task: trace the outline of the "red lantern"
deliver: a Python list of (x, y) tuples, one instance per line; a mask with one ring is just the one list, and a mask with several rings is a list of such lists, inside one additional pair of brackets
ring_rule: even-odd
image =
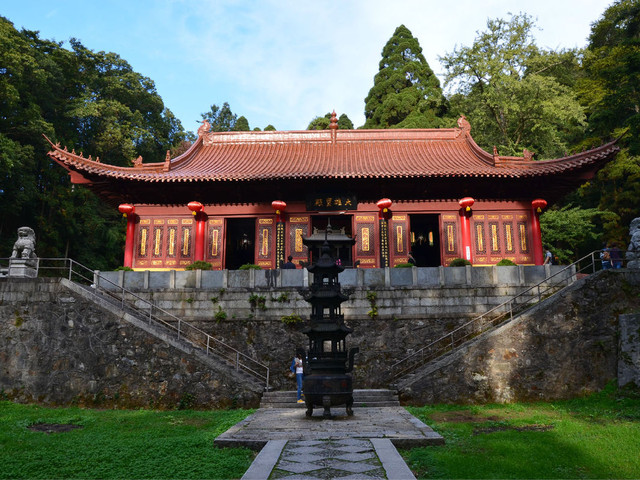
[(134, 213), (135, 209), (134, 205), (128, 204), (123, 204), (119, 205), (118, 210), (122, 213), (125, 218), (129, 215)]
[(284, 201), (279, 200), (276, 200), (272, 201), (271, 205), (277, 215), (280, 215), (282, 211), (284, 211), (287, 205)]
[(475, 201), (472, 197), (464, 197), (459, 201), (459, 205), (466, 211), (464, 212), (469, 212)]
[(193, 202), (189, 202), (188, 206), (189, 210), (191, 210), (194, 216), (199, 212), (203, 211), (204, 207), (201, 203), (196, 201), (191, 201)]
[(547, 204), (547, 202), (543, 199), (536, 199), (532, 201), (532, 206), (535, 210), (537, 213), (541, 213), (542, 209), (546, 208)]
[(387, 198), (383, 198), (376, 203), (377, 207), (382, 211), (386, 213), (391, 206), (392, 205), (392, 201), (391, 200)]

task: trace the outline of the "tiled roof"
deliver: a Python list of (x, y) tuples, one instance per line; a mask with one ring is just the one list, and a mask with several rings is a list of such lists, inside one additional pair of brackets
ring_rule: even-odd
[(101, 177), (135, 180), (146, 182), (209, 182), (248, 181), (280, 179), (383, 178), (490, 177), (531, 178), (597, 168), (613, 157), (618, 150), (614, 142), (572, 156), (551, 160), (535, 161), (530, 157), (507, 157), (485, 152), (472, 140), (467, 122), (463, 122), (461, 128), (439, 129), (339, 130), (272, 132), (231, 132), (213, 133), (200, 130), (198, 139), (186, 153), (162, 163), (145, 164), (140, 162), (134, 167), (117, 167), (84, 157), (53, 144), (49, 156), (68, 169), (94, 181)]

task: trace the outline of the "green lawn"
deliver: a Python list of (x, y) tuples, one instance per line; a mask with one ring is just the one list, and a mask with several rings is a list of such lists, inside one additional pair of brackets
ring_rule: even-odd
[(640, 398), (636, 395), (621, 396), (609, 389), (601, 393), (587, 398), (563, 402), (462, 407), (458, 406), (444, 406), (409, 408), (410, 412), (432, 427), (446, 438), (446, 446), (419, 448), (401, 452), (407, 462), (419, 478), (477, 479), (486, 478), (523, 479), (527, 478), (584, 479), (635, 479), (640, 478)]
[[(447, 442), (445, 446), (418, 448), (401, 452), (412, 470), (421, 478), (502, 478), (506, 479), (535, 478), (640, 478), (640, 395), (622, 396), (608, 388), (602, 393), (586, 398), (563, 402), (462, 407), (441, 405), (409, 408), (412, 413), (443, 435)], [(209, 411), (95, 410), (75, 408), (51, 408), (0, 401), (0, 478), (146, 478), (150, 479), (175, 478), (240, 478), (252, 462), (254, 453), (246, 449), (216, 449), (212, 439), (253, 412), (248, 410)], [(62, 433), (47, 433), (27, 428), (42, 423), (83, 427)]]
[[(76, 408), (51, 409), (33, 405), (23, 405), (0, 401), (0, 478), (121, 478), (134, 479), (151, 478), (155, 479), (172, 478), (240, 478), (252, 462), (254, 453), (247, 449), (218, 449), (213, 447), (213, 439), (253, 412), (248, 410), (210, 411), (93, 410)], [(26, 427), (41, 423), (78, 425), (83, 427), (62, 433), (48, 433), (32, 430)]]

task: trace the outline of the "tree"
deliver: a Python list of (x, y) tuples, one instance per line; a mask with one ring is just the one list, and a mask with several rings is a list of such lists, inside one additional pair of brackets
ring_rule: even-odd
[(264, 129), (264, 131), (274, 131), (278, 130), (272, 125), (271, 124), (267, 125)]
[(166, 150), (178, 145), (188, 137), (173, 114), (165, 108), (151, 80), (133, 71), (128, 63), (115, 54), (88, 50), (75, 40), (71, 40), (72, 50), (64, 49), (61, 44), (39, 38), (38, 32), (25, 30), (17, 31), (11, 22), (0, 16), (0, 248), (10, 252), (18, 227), (25, 225), (33, 227), (37, 236), (37, 254), (42, 257), (69, 256), (94, 268), (103, 269), (112, 268), (121, 263), (125, 227), (119, 214), (82, 186), (71, 186), (67, 172), (46, 156), (50, 146), (42, 137), (43, 132), (51, 139), (119, 165), (126, 165), (138, 155), (144, 155), (146, 161), (163, 161)]
[(600, 19), (593, 24), (584, 61), (584, 75), (578, 85), (581, 100), (585, 106), (588, 116), (588, 135), (582, 146), (589, 147), (600, 144), (615, 137), (620, 137), (618, 145), (622, 148), (616, 159), (604, 167), (593, 181), (580, 188), (578, 199), (584, 204), (614, 211), (619, 217), (619, 222), (607, 222), (604, 226), (607, 239), (624, 243), (628, 234), (628, 226), (633, 218), (640, 216), (640, 0), (618, 0), (605, 10)]
[(463, 46), (442, 57), (441, 61), (446, 69), (446, 85), (454, 89), (456, 94), (451, 98), (452, 110), (467, 116), (473, 128), (474, 139), (488, 151), (495, 145), (501, 154), (513, 155), (521, 153), (525, 148), (538, 153), (544, 158), (552, 158), (563, 155), (568, 151), (571, 141), (581, 134), (585, 123), (584, 112), (572, 88), (578, 73), (578, 53), (574, 51), (545, 51), (536, 46), (532, 33), (535, 24), (528, 15), (512, 15), (509, 20), (496, 19), (487, 21), (487, 31), (478, 34), (471, 47)]
[(589, 118), (589, 132), (600, 140), (609, 137), (617, 129), (628, 129), (626, 140), (632, 155), (640, 155), (640, 0), (618, 0), (606, 10), (600, 19), (593, 24), (584, 63), (586, 76), (580, 86), (582, 98), (586, 105)]
[(237, 115), (232, 112), (228, 102), (225, 102), (221, 108), (215, 104), (211, 105), (210, 111), (205, 113), (201, 114), (202, 119), (206, 120), (210, 123), (212, 132), (222, 132), (233, 131), (237, 121)]
[(379, 72), (375, 75), (374, 84), (365, 100), (365, 128), (425, 128), (441, 126), (447, 109), (447, 103), (440, 87), (439, 81), (427, 63), (418, 41), (405, 26), (401, 25), (396, 30), (382, 50), (382, 58), (379, 65)]
[(570, 205), (560, 208), (552, 208), (541, 215), (540, 220), (543, 244), (552, 246), (555, 255), (557, 255), (561, 263), (570, 263), (591, 252), (600, 248), (602, 239), (602, 225), (593, 222), (610, 221), (615, 221), (617, 217), (614, 213), (593, 208), (586, 209)]
[(307, 130), (324, 130), (329, 129), (330, 121), (331, 113), (321, 117), (319, 116), (315, 117), (308, 125)]
[(248, 120), (243, 116), (239, 116), (233, 128), (233, 131), (251, 131)]

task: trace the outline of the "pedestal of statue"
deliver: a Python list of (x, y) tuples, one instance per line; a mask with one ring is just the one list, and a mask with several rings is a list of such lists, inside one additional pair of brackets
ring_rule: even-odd
[(37, 277), (37, 259), (12, 258), (9, 263), (8, 274), (9, 277), (24, 278), (33, 278)]

